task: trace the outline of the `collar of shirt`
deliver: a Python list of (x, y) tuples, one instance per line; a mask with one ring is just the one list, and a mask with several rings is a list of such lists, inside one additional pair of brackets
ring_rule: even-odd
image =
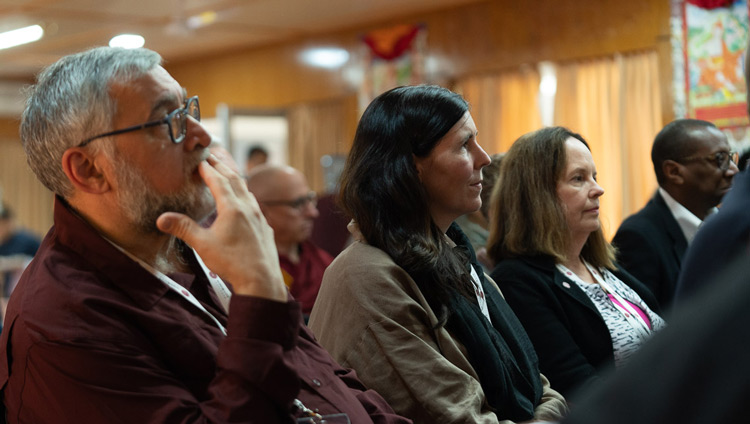
[[(667, 206), (680, 227), (689, 245), (690, 244), (703, 221), (674, 199), (667, 191), (660, 187), (659, 187), (658, 191), (664, 200)], [(713, 207), (709, 211), (706, 217), (710, 216), (718, 211), (717, 207)]]

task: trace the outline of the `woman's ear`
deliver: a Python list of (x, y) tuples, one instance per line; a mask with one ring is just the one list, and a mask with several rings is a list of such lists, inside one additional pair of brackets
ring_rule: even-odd
[(424, 161), (425, 162), (426, 158), (420, 158), (413, 154), (412, 153), (413, 162), (418, 175), (418, 176), (421, 182), (422, 179), (423, 169), (425, 165)]
[(62, 167), (65, 174), (76, 189), (85, 192), (94, 194), (107, 192), (111, 187), (106, 175), (101, 168), (102, 161), (98, 160), (102, 155), (93, 156), (85, 148), (73, 147), (65, 151), (62, 158)]
[(684, 174), (683, 176), (684, 167), (683, 165), (673, 160), (665, 160), (662, 164), (662, 170), (665, 178), (673, 184), (678, 185), (682, 185), (684, 182)]

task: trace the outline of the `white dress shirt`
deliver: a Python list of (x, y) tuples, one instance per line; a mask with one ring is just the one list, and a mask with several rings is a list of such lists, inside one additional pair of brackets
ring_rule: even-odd
[[(694, 237), (703, 221), (674, 199), (667, 191), (660, 187), (658, 190), (681, 229), (689, 245)], [(706, 218), (719, 210), (715, 206), (707, 212)]]

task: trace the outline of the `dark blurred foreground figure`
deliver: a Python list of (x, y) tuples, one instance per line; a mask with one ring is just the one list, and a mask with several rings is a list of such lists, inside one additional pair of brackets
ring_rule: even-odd
[(750, 171), (744, 170), (735, 177), (732, 190), (728, 193), (718, 213), (707, 220), (701, 227), (696, 235), (694, 242), (687, 251), (677, 284), (675, 296), (675, 308), (681, 308), (686, 301), (700, 293), (712, 289), (711, 285), (720, 285), (721, 281), (716, 277), (731, 264), (738, 256), (750, 261)]
[[(309, 408), (328, 415), (346, 413), (353, 423), (407, 423), (411, 421), (396, 416), (380, 396), (364, 388), (352, 371), (340, 368), (301, 323), (300, 306), (289, 297), (281, 274), (272, 231), (240, 175), (208, 153), (211, 138), (200, 122), (199, 98), (190, 96), (160, 65), (160, 55), (145, 49), (100, 48), (64, 57), (41, 73), (29, 99), (21, 123), (21, 136), (28, 162), (39, 179), (55, 194), (54, 224), (12, 295), (0, 344), (0, 384), (10, 423), (292, 423)], [(215, 211), (215, 219), (208, 229), (197, 224)], [(232, 292), (223, 281), (231, 282)]]
[(618, 260), (626, 270), (648, 286), (664, 311), (671, 306), (675, 293), (678, 278), (685, 253), (703, 222), (717, 211), (716, 207), (732, 186), (733, 179), (737, 171), (737, 153), (731, 151), (726, 135), (710, 122), (692, 119), (678, 119), (666, 125), (655, 137), (651, 153), (652, 161), (659, 188), (643, 209), (624, 220), (614, 237), (612, 242), (618, 250)]
[(709, 282), (710, 289), (701, 291), (698, 296), (677, 307), (668, 327), (657, 335), (639, 351), (629, 363), (609, 379), (585, 392), (573, 401), (577, 406), (563, 424), (665, 424), (746, 423), (750, 414), (750, 361), (750, 317), (747, 305), (750, 298), (750, 261), (742, 257)]
[(523, 135), (515, 141), (505, 156), (490, 209), (491, 230), (487, 253), (497, 264), (491, 275), (498, 284), (529, 335), (539, 357), (541, 370), (550, 380), (553, 387), (567, 397), (580, 388), (592, 383), (608, 367), (621, 367), (653, 333), (664, 326), (657, 303), (648, 289), (631, 275), (621, 269), (614, 260), (614, 250), (603, 236), (599, 216), (599, 197), (605, 193), (596, 181), (597, 171), (588, 145), (580, 135), (561, 127), (549, 127)]
[(567, 404), (539, 372), (536, 354), (524, 330), (493, 281), (484, 274), (466, 237), (453, 221), (459, 216), (480, 209), (483, 167), (491, 161), (477, 141), (477, 129), (463, 97), (438, 86), (412, 86), (393, 89), (375, 98), (362, 115), (341, 181), (341, 205), (353, 219), (350, 229), (356, 241), (341, 253), (328, 268), (309, 324), (322, 343), (340, 363), (353, 367), (365, 383), (383, 395), (396, 411), (424, 424), (505, 423), (509, 421), (560, 420)]
[(738, 160), (737, 165), (740, 171), (744, 171), (748, 166), (748, 162), (750, 162), (750, 148), (746, 148), (740, 155)]

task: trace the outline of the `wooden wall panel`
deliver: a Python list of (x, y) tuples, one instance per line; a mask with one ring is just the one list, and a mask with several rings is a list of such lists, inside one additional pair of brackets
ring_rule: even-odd
[[(301, 64), (297, 58), (302, 49), (316, 45), (335, 45), (357, 53), (361, 49), (360, 36), (368, 30), (398, 23), (425, 23), (428, 29), (427, 54), (438, 64), (432, 68), (436, 81), (449, 81), (460, 75), (491, 71), (544, 60), (563, 61), (636, 50), (654, 49), (669, 36), (669, 2), (648, 0), (604, 0), (593, 2), (574, 0), (539, 0), (532, 2), (513, 0), (490, 0), (456, 8), (438, 11), (321, 36), (317, 36), (265, 48), (228, 53), (193, 61), (167, 64), (168, 70), (193, 93), (199, 94), (207, 116), (212, 116), (217, 102), (225, 102), (233, 106), (245, 106), (277, 108), (300, 102), (338, 98), (355, 92), (356, 88), (349, 85), (341, 72), (312, 69)], [(668, 55), (668, 49), (662, 49), (659, 53)], [(672, 85), (665, 79), (665, 88)]]
[(19, 226), (32, 231), (41, 236), (47, 232), (53, 221), (53, 195), (38, 180), (27, 164), (24, 152), (17, 134), (17, 123), (13, 138), (6, 138), (4, 132), (9, 129), (4, 123), (0, 121), (0, 161), (0, 184), (3, 200), (14, 212), (16, 217), (15, 221)]
[[(342, 72), (309, 68), (300, 63), (297, 56), (307, 47), (323, 45), (339, 46), (358, 54), (362, 51), (361, 35), (369, 30), (399, 23), (425, 23), (428, 29), (427, 54), (432, 60), (431, 72), (434, 80), (448, 84), (457, 77), (510, 68), (543, 60), (564, 61), (637, 50), (654, 49), (658, 52), (662, 85), (663, 121), (672, 120), (671, 63), (669, 56), (669, 0), (536, 0), (532, 2), (513, 0), (489, 0), (464, 6), (422, 14), (323, 35), (316, 35), (282, 44), (256, 49), (222, 53), (192, 61), (167, 63), (166, 67), (191, 93), (200, 95), (204, 117), (214, 117), (217, 104), (221, 102), (238, 107), (279, 109), (300, 103), (342, 98), (348, 106), (344, 126), (350, 144), (359, 117), (355, 97), (357, 89), (349, 83)], [(37, 193), (38, 200), (29, 199), (16, 206), (19, 216), (34, 217), (25, 224), (38, 232), (44, 231), (51, 219), (51, 196), (28, 174), (18, 174), (7, 169), (9, 163), (18, 163), (19, 151), (16, 119), (0, 119), (0, 156), (6, 167), (2, 184), (14, 186), (12, 193)]]
[(20, 118), (0, 118), (0, 138), (8, 140), (20, 140), (19, 135), (19, 128)]

